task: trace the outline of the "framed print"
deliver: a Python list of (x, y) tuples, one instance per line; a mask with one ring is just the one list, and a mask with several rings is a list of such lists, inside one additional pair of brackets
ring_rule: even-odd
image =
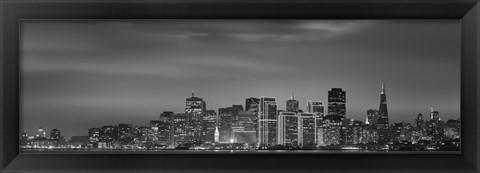
[(3, 172), (126, 171), (142, 172), (157, 171), (186, 172), (236, 171), (243, 172), (261, 171), (316, 172), (477, 172), (479, 168), (478, 125), (479, 6), (477, 1), (297, 1), (116, 1), (70, 1), (2, 1), (2, 47), (1, 167)]
[[(383, 152), (460, 153), (460, 22), (455, 20), (297, 20), (259, 20), (170, 19), (166, 20), (85, 20), (79, 21), (51, 20), (21, 20), (21, 79), (20, 153), (42, 153), (132, 151), (161, 153), (170, 152), (285, 152), (362, 152), (366, 153)], [(387, 102), (386, 81), (392, 85), (391, 98), (393, 105)], [(299, 90), (288, 94), (282, 93), (290, 90)], [(359, 105), (374, 105), (375, 109)], [(188, 87), (196, 90), (185, 93)], [(442, 28), (433, 33), (431, 28)], [(180, 99), (185, 94), (190, 96)]]

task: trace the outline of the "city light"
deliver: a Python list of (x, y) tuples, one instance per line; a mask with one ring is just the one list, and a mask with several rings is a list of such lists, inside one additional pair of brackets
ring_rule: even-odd
[(37, 134), (30, 134), (22, 133), (20, 137), (20, 146), (23, 151), (66, 150), (83, 151), (112, 150), (135, 151), (190, 150), (245, 150), (249, 151), (256, 150), (341, 150), (376, 151), (427, 151), (431, 150), (452, 151), (460, 151), (460, 120), (441, 121), (440, 112), (430, 108), (430, 120), (425, 120), (421, 114), (411, 116), (415, 123), (397, 122), (391, 124), (388, 112), (385, 82), (382, 80), (379, 109), (366, 109), (365, 122), (349, 118), (346, 114), (346, 91), (341, 88), (332, 88), (328, 93), (328, 104), (321, 101), (308, 100), (306, 105), (307, 111), (302, 111), (299, 107), (298, 101), (294, 99), (294, 94), (286, 103), (287, 111), (277, 109), (278, 100), (274, 97), (246, 98), (245, 110), (243, 105), (234, 105), (224, 108), (219, 108), (218, 112), (206, 109), (206, 102), (192, 93), (192, 97), (186, 99), (185, 113), (176, 113), (168, 111), (162, 112), (158, 120), (151, 120), (148, 126), (135, 126), (131, 124), (106, 125), (88, 129), (88, 134), (83, 136), (73, 136), (68, 140), (61, 136), (61, 131), (57, 129), (51, 129), (49, 139), (46, 135), (47, 131), (42, 127), (38, 128)]

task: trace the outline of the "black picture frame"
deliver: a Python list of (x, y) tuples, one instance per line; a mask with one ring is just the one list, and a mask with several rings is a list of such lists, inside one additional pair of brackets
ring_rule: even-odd
[[(120, 0), (114, 1), (100, 0), (0, 0), (1, 23), (0, 72), (1, 79), (0, 130), (0, 172), (169, 172), (466, 172), (480, 172), (480, 164), (479, 77), (480, 55), (479, 51), (480, 41), (480, 4), (478, 0), (419, 0), (415, 1), (399, 0), (336, 0), (178, 0)], [(19, 32), (19, 21), (25, 19), (260, 19), (456, 19), (461, 20), (461, 91), (462, 155), (444, 154), (337, 154), (216, 154), (23, 154), (19, 153)]]

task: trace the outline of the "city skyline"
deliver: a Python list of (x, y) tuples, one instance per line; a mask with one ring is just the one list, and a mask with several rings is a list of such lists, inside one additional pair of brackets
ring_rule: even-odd
[(65, 151), (93, 151), (112, 150), (133, 151), (140, 150), (144, 151), (175, 150), (241, 150), (245, 151), (266, 150), (310, 150), (314, 151), (325, 150), (390, 151), (460, 151), (460, 120), (451, 119), (447, 121), (442, 121), (439, 112), (430, 108), (430, 120), (425, 120), (422, 114), (418, 114), (414, 123), (396, 122), (389, 123), (385, 82), (382, 81), (379, 110), (369, 109), (365, 122), (346, 118), (345, 110), (346, 92), (340, 88), (332, 88), (328, 95), (328, 110), (325, 116), (323, 103), (315, 101), (309, 101), (308, 113), (303, 111), (295, 106), (296, 101), (292, 95), (291, 99), (286, 101), (287, 110), (278, 110), (276, 97), (247, 98), (245, 104), (246, 112), (243, 105), (233, 105), (229, 107), (218, 109), (218, 114), (213, 110), (207, 110), (205, 101), (201, 98), (195, 96), (193, 90), (191, 97), (185, 99), (185, 113), (177, 113), (166, 111), (162, 112), (156, 120), (150, 120), (149, 126), (138, 126), (130, 124), (106, 125), (88, 128), (88, 135), (74, 136), (65, 138), (58, 129), (52, 129), (48, 138), (44, 128), (39, 127), (36, 135), (32, 136), (25, 133), (20, 134), (20, 145), (22, 152)]
[(343, 88), (347, 93), (347, 103), (346, 117), (364, 121), (367, 109), (378, 109), (379, 81), (386, 80), (388, 89), (389, 117), (391, 122), (411, 122), (419, 112), (427, 116), (431, 106), (437, 109), (443, 119), (457, 119), (460, 115), (460, 56), (459, 21), (411, 21), (397, 20), (387, 21), (365, 20), (347, 21), (323, 21), (243, 20), (235, 21), (213, 20), (160, 20), (158, 21), (25, 21), (22, 25), (22, 69), (23, 77), (21, 126), (34, 129), (19, 129), (34, 132), (38, 126), (60, 129), (67, 136), (86, 133), (84, 129), (105, 124), (131, 123), (138, 125), (147, 125), (149, 120), (154, 119), (163, 111), (184, 112), (184, 102), (192, 90), (207, 102), (206, 108), (216, 110), (236, 104), (244, 105), (245, 99), (251, 97), (270, 96), (277, 97), (279, 109), (285, 110), (285, 102), (293, 91), (300, 107), (304, 111), (308, 100), (327, 101), (327, 93), (330, 88)]
[[(171, 112), (174, 114), (183, 114), (202, 113), (202, 111), (212, 111), (218, 120), (222, 114), (221, 111), (238, 106), (242, 106), (242, 111), (253, 112), (257, 111), (248, 111), (246, 104), (232, 104), (229, 106), (222, 107), (214, 109), (209, 109), (204, 106), (208, 103), (201, 97), (196, 97), (193, 90), (190, 97), (185, 98), (187, 103), (183, 111), (173, 112), (175, 111), (166, 110), (159, 112), (156, 118), (150, 119), (144, 122), (146, 124), (133, 124), (129, 122), (120, 122), (108, 124), (104, 124), (100, 126), (115, 126), (119, 124), (130, 124), (134, 127), (146, 127), (150, 126), (148, 122), (160, 120), (163, 113)], [(423, 114), (419, 113), (412, 117), (411, 121), (391, 122), (389, 123), (388, 119), (393, 117), (387, 115), (385, 115), (387, 120), (385, 121), (381, 113), (381, 109), (386, 109), (385, 85), (385, 81), (382, 79), (382, 85), (380, 95), (381, 97), (380, 101), (381, 105), (377, 108), (370, 108), (365, 111), (364, 119), (357, 119), (346, 117), (342, 120), (351, 120), (360, 121), (365, 123), (368, 118), (370, 118), (368, 112), (372, 110), (377, 111), (378, 115), (378, 121), (384, 123), (378, 123), (383, 125), (389, 127), (395, 123), (409, 123), (413, 124), (418, 117), (419, 114)], [(329, 102), (327, 101), (325, 102), (321, 101), (319, 102), (323, 102), (323, 112), (311, 112), (306, 109), (299, 108), (299, 109), (292, 112), (285, 109), (278, 109), (278, 106), (281, 105), (280, 101), (275, 98), (277, 97), (263, 96), (257, 97), (249, 97), (244, 99), (247, 100), (254, 98), (257, 99), (261, 103), (263, 99), (273, 99), (275, 103), (275, 115), (278, 119), (282, 113), (294, 113), (295, 116), (297, 113), (318, 114), (322, 117), (326, 117), (329, 113), (330, 109), (328, 108)], [(37, 129), (32, 129), (31, 133), (26, 134), (34, 134), (34, 136), (39, 134), (39, 132), (43, 132), (43, 136), (46, 136), (48, 130), (58, 131), (58, 128), (53, 128), (49, 127), (45, 128), (42, 126), (37, 126)], [(438, 109), (434, 109), (433, 107), (429, 107), (429, 114), (425, 114), (423, 115), (431, 117), (425, 120), (443, 119), (440, 115)], [(291, 100), (295, 100), (292, 92), (292, 97), (284, 101), (287, 106)], [(449, 120), (459, 120), (461, 117), (454, 118), (444, 119), (444, 121)], [(78, 136), (83, 136), (84, 134), (69, 135), (71, 136), (64, 135), (65, 137)], [(193, 102), (198, 102), (198, 105), (192, 106), (188, 103)], [(436, 113), (437, 118), (432, 118), (433, 112), (437, 112)], [(259, 104), (257, 110), (261, 112), (261, 104)], [(340, 91), (347, 92), (339, 88), (333, 88), (330, 90), (340, 89)], [(345, 103), (345, 107), (348, 108), (348, 104)], [(308, 108), (308, 105), (305, 105), (305, 108)], [(87, 127), (90, 128), (95, 128), (93, 127)], [(218, 127), (219, 125), (215, 126)]]

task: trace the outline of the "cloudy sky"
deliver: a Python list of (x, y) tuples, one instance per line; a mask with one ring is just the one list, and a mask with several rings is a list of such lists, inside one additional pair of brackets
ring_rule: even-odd
[(86, 135), (89, 128), (122, 123), (132, 123), (136, 125), (147, 125), (149, 120), (156, 119), (161, 111), (184, 112), (185, 98), (190, 96), (192, 90), (207, 102), (207, 110), (244, 103), (246, 97), (275, 96), (280, 109), (285, 109), (285, 102), (293, 91), (303, 110), (307, 100), (327, 101), (328, 90), (334, 87), (344, 88), (347, 95), (347, 117), (364, 121), (367, 108), (379, 108), (381, 81), (385, 80), (390, 122), (412, 122), (417, 113), (421, 113), (428, 117), (430, 106), (439, 111), (442, 119), (459, 118), (460, 109), (460, 29), (458, 20), (245, 20), (129, 20), (113, 21), (100, 20), (94, 21), (83, 20), (79, 21), (22, 21), (22, 103), (21, 130), (33, 134), (40, 125), (47, 130), (58, 128), (68, 137), (75, 135)]

